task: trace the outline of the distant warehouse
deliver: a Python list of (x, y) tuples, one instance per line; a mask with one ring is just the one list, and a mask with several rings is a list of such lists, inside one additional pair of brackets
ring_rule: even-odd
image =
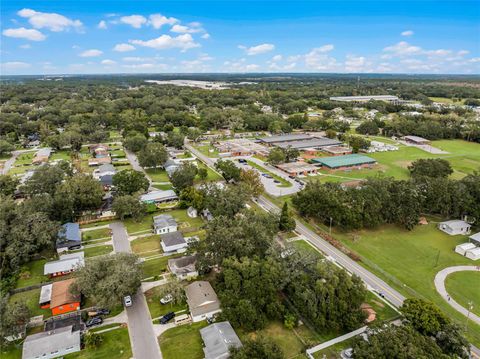
[(332, 101), (347, 102), (352, 102), (363, 103), (368, 102), (372, 100), (377, 101), (396, 102), (400, 101), (398, 97), (397, 96), (387, 95), (372, 95), (370, 96), (344, 96), (330, 97), (331, 102)]
[(265, 137), (259, 140), (265, 144), (281, 148), (287, 148), (289, 147), (300, 150), (314, 149), (318, 149), (329, 146), (334, 146), (342, 144), (337, 140), (318, 136), (318, 137), (307, 134), (288, 134), (284, 135)]
[(364, 155), (356, 154), (348, 154), (350, 155), (338, 156), (324, 157), (312, 159), (312, 162), (317, 165), (319, 165), (328, 169), (335, 170), (356, 169), (369, 168), (373, 167), (377, 162), (376, 160), (370, 157)]

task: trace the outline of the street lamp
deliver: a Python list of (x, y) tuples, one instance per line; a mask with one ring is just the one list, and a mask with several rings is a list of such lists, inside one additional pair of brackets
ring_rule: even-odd
[(467, 332), (468, 323), (470, 314), (473, 308), (473, 303), (474, 302), (470, 301), (468, 303), (468, 308), (467, 317), (465, 325), (465, 332)]

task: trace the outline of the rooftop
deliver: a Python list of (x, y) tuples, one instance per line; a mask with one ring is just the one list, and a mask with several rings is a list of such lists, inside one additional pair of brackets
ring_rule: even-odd
[(371, 95), (367, 96), (342, 96), (330, 97), (330, 100), (335, 101), (366, 101), (375, 100), (392, 101), (396, 101), (400, 99), (396, 96), (390, 95)]
[(324, 137), (313, 137), (304, 140), (292, 141), (288, 142), (276, 143), (274, 145), (281, 148), (287, 148), (289, 147), (297, 149), (316, 148), (337, 145), (341, 145), (339, 144), (343, 143), (337, 140)]
[(155, 228), (163, 228), (171, 226), (177, 226), (177, 222), (176, 221), (171, 215), (167, 214), (162, 214), (157, 216), (153, 217), (154, 225)]
[(178, 197), (174, 191), (172, 190), (155, 190), (157, 191), (152, 191), (148, 193), (141, 196), (140, 199), (143, 202), (151, 202), (165, 200), (177, 199)]
[(445, 225), (451, 228), (455, 228), (460, 229), (466, 227), (470, 227), (471, 225), (466, 222), (462, 220), (450, 220), (448, 221), (440, 222), (441, 225)]
[(299, 161), (297, 162), (293, 162), (281, 164), (277, 165), (277, 167), (283, 170), (288, 172), (291, 171), (306, 171), (317, 170), (317, 167), (308, 163)]
[(75, 278), (65, 280), (56, 282), (53, 283), (50, 305), (51, 308), (66, 304), (80, 301), (80, 295), (73, 294), (70, 290), (70, 286), (75, 282)]
[(84, 252), (80, 252), (76, 253), (68, 254), (60, 256), (60, 260), (48, 262), (44, 265), (44, 275), (52, 274), (59, 272), (67, 272), (75, 269), (84, 265)]
[(412, 135), (407, 135), (409, 136), (404, 136), (404, 140), (405, 139), (417, 142), (430, 142), (429, 140), (421, 137)]
[(75, 347), (80, 348), (80, 331), (73, 331), (71, 326), (66, 327), (57, 329), (53, 331), (49, 331), (31, 335), (26, 338), (23, 344), (23, 350), (22, 357), (23, 359), (38, 358), (48, 355), (56, 351), (64, 350), (68, 348)]
[(175, 231), (177, 232), (173, 232), (162, 234), (160, 236), (162, 241), (166, 247), (169, 247), (181, 244), (185, 244), (186, 242), (181, 232)]
[(260, 141), (267, 143), (273, 143), (289, 141), (305, 140), (313, 138), (310, 135), (306, 134), (295, 134), (291, 133), (293, 134), (289, 134), (279, 135), (273, 136), (260, 138)]
[(205, 359), (219, 359), (228, 358), (230, 348), (233, 347), (237, 348), (242, 346), (241, 342), (231, 325), (228, 321), (225, 321), (212, 324), (204, 328), (200, 329), (200, 334), (205, 345), (204, 349)]
[(192, 255), (193, 256), (185, 256), (178, 258), (169, 259), (168, 262), (168, 267), (170, 268), (171, 272), (178, 275), (179, 274), (187, 274), (195, 271), (196, 269), (196, 260), (197, 262), (196, 256)]
[(218, 298), (210, 283), (207, 281), (196, 281), (185, 287), (185, 291), (189, 308), (193, 316), (195, 316), (221, 309), (220, 308), (220, 303)]
[(62, 225), (64, 231), (60, 231), (58, 236), (61, 241), (69, 241), (80, 242), (81, 240), (80, 227), (78, 223), (66, 223)]
[(376, 160), (370, 157), (364, 155), (356, 154), (352, 154), (348, 155), (340, 156), (324, 157), (316, 158), (312, 160), (312, 162), (331, 168), (335, 168), (342, 167), (376, 163)]

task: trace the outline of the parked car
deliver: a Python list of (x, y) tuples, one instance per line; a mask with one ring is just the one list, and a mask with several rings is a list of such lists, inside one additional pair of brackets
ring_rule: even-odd
[(278, 180), (274, 179), (274, 183), (278, 183), (276, 184), (282, 183)]
[(97, 315), (108, 315), (110, 314), (110, 310), (109, 310), (105, 308), (102, 308), (97, 310)]
[(160, 299), (161, 304), (166, 304), (172, 301), (173, 300), (173, 296), (170, 294), (167, 295)]
[(125, 296), (124, 299), (124, 303), (125, 307), (128, 307), (132, 306), (133, 303), (132, 300), (131, 296)]
[(248, 163), (247, 162), (247, 160), (243, 159), (238, 159), (238, 162), (244, 164)]
[(160, 319), (160, 324), (166, 324), (172, 319), (175, 317), (175, 313), (174, 312), (170, 312), (166, 314)]
[(100, 317), (94, 317), (88, 320), (87, 319), (86, 326), (87, 328), (90, 327), (101, 324), (103, 323), (103, 319)]

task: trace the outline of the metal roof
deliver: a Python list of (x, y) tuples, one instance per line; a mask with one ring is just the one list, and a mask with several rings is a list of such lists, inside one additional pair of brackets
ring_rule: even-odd
[(336, 156), (316, 158), (312, 160), (312, 162), (331, 168), (335, 168), (347, 166), (352, 166), (366, 164), (372, 164), (377, 162), (376, 160), (370, 157), (364, 155), (354, 154), (350, 154), (348, 155), (340, 156)]
[(149, 202), (162, 201), (174, 199), (175, 199), (179, 198), (173, 190), (156, 190), (158, 191), (153, 191), (148, 193), (141, 196), (140, 199), (143, 202)]
[(63, 241), (69, 241), (80, 242), (81, 240), (80, 227), (78, 223), (66, 223), (62, 225), (64, 231), (60, 231), (58, 235), (62, 242)]
[(60, 256), (60, 260), (48, 262), (44, 265), (44, 275), (52, 274), (59, 272), (67, 272), (78, 268), (84, 266), (84, 252), (80, 252), (62, 256)]
[(22, 358), (24, 359), (48, 357), (49, 358), (55, 357), (52, 353), (74, 347), (78, 348), (76, 351), (80, 350), (80, 331), (72, 331), (72, 326), (67, 326), (67, 327), (56, 329), (53, 331), (49, 331), (31, 335), (26, 338), (23, 344)]
[(285, 135), (281, 135), (266, 137), (260, 138), (261, 141), (267, 143), (284, 142), (288, 141), (305, 140), (310, 139), (313, 137), (308, 134), (283, 134)]
[(375, 100), (392, 101), (396, 101), (400, 99), (396, 96), (390, 95), (372, 95), (368, 96), (342, 96), (330, 97), (330, 100), (335, 101), (366, 101)]
[(340, 141), (333, 139), (322, 137), (316, 137), (305, 140), (293, 141), (289, 142), (275, 143), (274, 145), (281, 148), (287, 148), (289, 147), (297, 149), (314, 148), (323, 147), (343, 144)]
[(175, 231), (177, 232), (173, 232), (162, 234), (160, 236), (162, 241), (165, 246), (168, 247), (186, 243), (186, 242), (181, 232)]
[(229, 322), (225, 321), (212, 324), (204, 328), (200, 329), (200, 334), (205, 345), (204, 349), (205, 359), (221, 359), (229, 357), (229, 351), (232, 346), (238, 348), (243, 345)]
[(453, 229), (461, 229), (467, 227), (471, 227), (471, 225), (466, 222), (462, 220), (450, 220), (448, 221), (440, 222), (440, 225), (444, 225), (449, 227)]
[(176, 221), (171, 215), (167, 214), (164, 214), (153, 217), (154, 225), (155, 228), (164, 228), (172, 226), (177, 226), (177, 222)]
[(39, 300), (39, 304), (50, 302), (52, 293), (52, 290), (53, 284), (49, 284), (41, 287), (40, 297)]

